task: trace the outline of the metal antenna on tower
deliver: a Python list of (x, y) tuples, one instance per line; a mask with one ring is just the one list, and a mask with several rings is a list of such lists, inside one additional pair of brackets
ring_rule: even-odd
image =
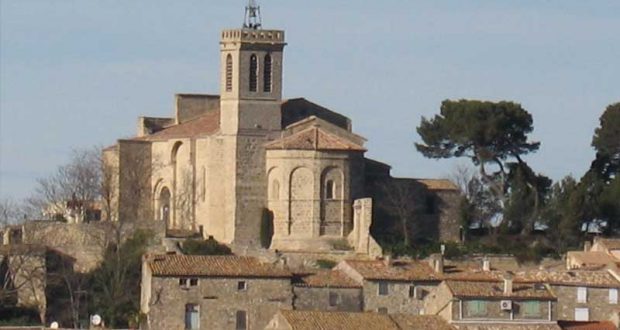
[(245, 9), (245, 13), (244, 28), (257, 29), (261, 28), (262, 24), (262, 20), (260, 10), (260, 6), (258, 6), (255, 0), (249, 0), (248, 4)]

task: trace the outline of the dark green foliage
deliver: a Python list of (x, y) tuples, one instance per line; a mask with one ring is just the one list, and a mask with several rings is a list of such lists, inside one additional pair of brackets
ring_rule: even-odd
[(608, 182), (613, 176), (618, 174), (620, 170), (620, 103), (616, 103), (608, 106), (606, 110), (600, 118), (600, 125), (596, 130), (593, 138), (592, 145), (597, 151), (596, 159), (592, 166), (592, 170), (596, 170), (598, 174)]
[(263, 209), (263, 214), (261, 220), (260, 234), (261, 246), (264, 248), (269, 248), (271, 244), (273, 233), (274, 235), (273, 220), (273, 212), (267, 209)]
[(552, 182), (549, 178), (543, 175), (537, 174), (525, 163), (511, 163), (508, 178), (510, 189), (506, 204), (504, 210), (504, 219), (507, 220), (506, 224), (510, 232), (516, 233), (520, 232), (527, 235), (531, 234), (534, 230), (535, 224), (542, 220), (541, 215), (544, 205), (546, 196), (551, 186)]
[(337, 263), (336, 262), (332, 260), (322, 259), (318, 259), (317, 261), (316, 259), (316, 263), (319, 268), (326, 269), (330, 269), (336, 266)]
[(231, 255), (232, 253), (231, 249), (227, 246), (216, 241), (213, 237), (209, 237), (207, 240), (197, 239), (188, 239), (184, 241), (181, 247), (184, 254), (191, 255)]
[(152, 232), (138, 230), (121, 245), (111, 244), (105, 253), (103, 263), (92, 274), (90, 313), (101, 314), (108, 326), (117, 327), (127, 327), (129, 321), (139, 312), (142, 256), (153, 238)]
[(39, 313), (36, 309), (32, 309), (20, 307), (10, 307), (0, 306), (0, 326), (34, 326), (42, 324), (39, 317)]
[(582, 188), (580, 189), (576, 180), (569, 176), (556, 183), (551, 187), (543, 213), (543, 219), (546, 219), (545, 224), (549, 226), (549, 230), (547, 230), (547, 237), (555, 244), (557, 253), (563, 253), (567, 251), (569, 247), (578, 247), (582, 238), (581, 228), (583, 213), (583, 205), (584, 201)]
[(511, 102), (490, 102), (467, 100), (456, 101), (444, 100), (441, 106), (441, 113), (430, 120), (423, 118), (421, 123), (417, 130), (424, 143), (416, 144), (416, 148), (427, 157), (434, 158), (469, 157), (476, 164), (498, 160), (502, 161), (512, 157), (517, 157), (539, 149), (539, 144), (528, 141), (527, 136), (533, 129), (533, 120), (530, 114), (522, 108), (519, 104)]

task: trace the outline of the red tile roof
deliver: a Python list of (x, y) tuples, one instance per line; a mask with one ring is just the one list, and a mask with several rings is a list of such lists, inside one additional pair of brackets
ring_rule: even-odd
[(201, 116), (183, 123), (181, 124), (170, 126), (159, 131), (153, 134), (135, 138), (137, 140), (153, 141), (160, 140), (205, 136), (215, 133), (219, 129), (220, 119), (220, 111), (210, 111)]
[(230, 256), (209, 256), (187, 255), (170, 255), (156, 255), (148, 257), (149, 263), (153, 276), (166, 277), (194, 276), (203, 277), (263, 277), (282, 278), (293, 277), (289, 270), (272, 264), (262, 263), (257, 259), (252, 257)]
[(299, 286), (312, 287), (327, 288), (361, 288), (361, 285), (356, 282), (342, 272), (337, 270), (321, 270), (315, 273), (307, 275), (302, 277), (302, 282), (295, 285)]
[(423, 184), (430, 190), (451, 190), (458, 191), (459, 189), (452, 181), (445, 179), (415, 179), (419, 182)]
[(281, 310), (281, 314), (293, 330), (316, 330), (321, 329), (358, 330), (362, 329), (369, 330), (399, 330), (398, 326), (388, 315), (366, 312), (359, 313), (347, 312), (304, 311), (298, 310)]
[(552, 285), (575, 286), (600, 287), (607, 288), (620, 288), (620, 282), (612, 275), (607, 271), (588, 271), (584, 270), (550, 271), (541, 270), (539, 271), (531, 271), (515, 272), (514, 277), (515, 282), (537, 283), (547, 283)]
[(319, 127), (311, 127), (309, 128), (294, 134), (287, 136), (266, 144), (266, 149), (278, 149), (309, 150), (331, 150), (354, 151), (366, 151), (365, 148), (351, 141), (325, 131)]
[(453, 281), (449, 280), (444, 282), (455, 297), (464, 298), (481, 298), (502, 299), (506, 298), (515, 299), (534, 299), (555, 300), (556, 298), (549, 290), (546, 286), (537, 287), (535, 284), (521, 283), (513, 283), (512, 293), (508, 294), (504, 293), (504, 286), (503, 282), (488, 282), (466, 281)]

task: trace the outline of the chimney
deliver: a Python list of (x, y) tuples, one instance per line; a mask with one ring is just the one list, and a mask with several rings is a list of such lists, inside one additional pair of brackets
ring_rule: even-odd
[(584, 242), (584, 250), (585, 252), (589, 252), (591, 250), (592, 244), (589, 240), (588, 240)]
[(388, 255), (385, 255), (383, 259), (384, 263), (386, 267), (390, 267), (392, 264), (392, 257), (389, 253)]
[(504, 276), (504, 295), (508, 296), (512, 295), (513, 291), (513, 278), (511, 274), (509, 273)]
[(484, 258), (482, 262), (482, 270), (485, 272), (489, 272), (491, 271), (491, 267), (490, 260), (486, 258)]
[(443, 256), (440, 254), (434, 254), (430, 256), (430, 261), (429, 259), (430, 264), (434, 271), (435, 272), (439, 274), (443, 274), (444, 270), (444, 263)]

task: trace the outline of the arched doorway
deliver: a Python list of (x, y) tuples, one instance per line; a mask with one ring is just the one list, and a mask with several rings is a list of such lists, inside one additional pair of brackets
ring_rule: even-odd
[(171, 212), (170, 208), (171, 202), (171, 195), (170, 190), (166, 187), (165, 187), (161, 190), (159, 198), (159, 208), (160, 220), (164, 221), (166, 224), (166, 228), (170, 227), (170, 216)]

